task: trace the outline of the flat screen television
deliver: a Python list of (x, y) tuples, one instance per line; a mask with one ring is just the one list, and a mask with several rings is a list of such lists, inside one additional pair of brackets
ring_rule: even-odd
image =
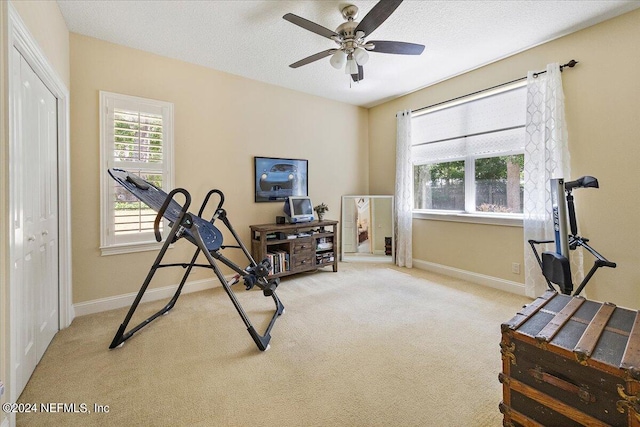
[(285, 201), (283, 209), (288, 221), (291, 223), (297, 223), (313, 221), (314, 220), (313, 209), (313, 205), (310, 198), (306, 196), (290, 196)]

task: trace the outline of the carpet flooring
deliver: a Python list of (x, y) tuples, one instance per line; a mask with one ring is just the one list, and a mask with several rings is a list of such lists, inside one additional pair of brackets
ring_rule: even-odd
[[(132, 337), (121, 348), (107, 350), (113, 335), (127, 312), (126, 308), (76, 318), (70, 327), (58, 332), (20, 397), (19, 402), (68, 404), (56, 407), (61, 412), (18, 414), (17, 426), (419, 426), (502, 426), (498, 405), (502, 390), (497, 378), (501, 364), (499, 348), (501, 323), (511, 318), (530, 299), (435, 274), (380, 264), (341, 263), (338, 274), (325, 269), (284, 279), (277, 291), (286, 309), (273, 328), (270, 350), (259, 352), (221, 287), (182, 296), (169, 314), (159, 318)], [(259, 331), (264, 329), (273, 309), (272, 300), (238, 285), (233, 288)], [(164, 305), (163, 301), (144, 303), (131, 323), (142, 320)]]

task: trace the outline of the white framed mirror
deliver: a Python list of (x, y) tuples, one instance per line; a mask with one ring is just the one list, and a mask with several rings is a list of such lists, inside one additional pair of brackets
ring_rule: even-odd
[(341, 261), (346, 262), (382, 262), (395, 263), (394, 213), (394, 197), (389, 195), (348, 195), (342, 197)]

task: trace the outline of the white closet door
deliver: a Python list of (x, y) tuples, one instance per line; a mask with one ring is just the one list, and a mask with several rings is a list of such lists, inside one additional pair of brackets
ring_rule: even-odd
[(57, 174), (57, 101), (55, 97), (29, 67), (32, 76), (36, 78), (38, 110), (38, 146), (40, 171), (37, 175), (40, 180), (37, 184), (38, 192), (38, 202), (36, 207), (38, 227), (36, 236), (38, 241), (40, 279), (37, 286), (37, 332), (36, 345), (38, 362), (59, 328), (58, 249), (58, 216), (57, 195), (58, 191)]
[(15, 137), (11, 152), (11, 165), (12, 259), (11, 311), (13, 340), (12, 347), (17, 396), (21, 393), (32, 373), (58, 329), (58, 248), (57, 201), (57, 100), (31, 68), (18, 51), (14, 49), (12, 79), (17, 95), (13, 106)]

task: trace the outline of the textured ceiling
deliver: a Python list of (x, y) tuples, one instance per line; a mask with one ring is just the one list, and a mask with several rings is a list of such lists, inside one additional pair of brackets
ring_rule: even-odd
[(313, 54), (336, 46), (333, 41), (303, 29), (281, 18), (290, 12), (333, 30), (344, 21), (340, 11), (347, 3), (360, 7), (359, 22), (377, 1), (285, 1), (265, 0), (191, 1), (149, 0), (145, 1), (57, 0), (70, 31), (118, 44), (193, 63), (256, 80), (351, 104), (369, 107), (459, 74), (640, 7), (640, 1), (593, 0), (585, 1), (550, 0), (538, 1), (497, 0), (433, 1), (405, 0), (387, 20), (367, 38), (371, 40), (392, 40), (422, 44), (427, 47), (421, 56), (409, 56), (372, 53), (364, 71), (365, 80), (356, 84), (341, 70), (333, 69), (326, 58), (294, 70), (287, 65)]

